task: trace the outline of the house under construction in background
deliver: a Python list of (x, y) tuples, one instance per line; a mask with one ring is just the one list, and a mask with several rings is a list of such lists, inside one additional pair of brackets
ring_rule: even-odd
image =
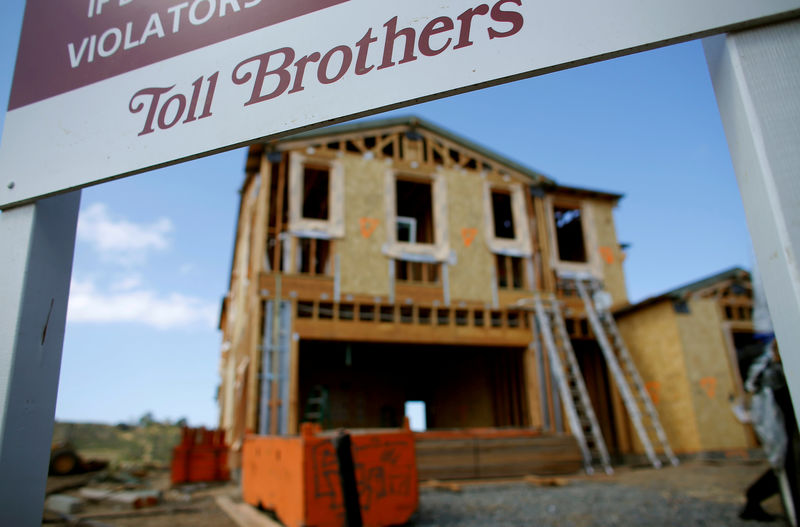
[(756, 447), (758, 443), (751, 427), (738, 423), (730, 405), (744, 395), (744, 383), (753, 360), (763, 351), (763, 346), (755, 346), (753, 315), (753, 289), (750, 274), (741, 268), (733, 268), (618, 310), (615, 314), (622, 334), (636, 359), (637, 367), (648, 381), (646, 387), (657, 407), (672, 446), (678, 451), (686, 453), (744, 450)]
[(461, 477), (575, 470), (579, 466), (609, 469), (614, 456), (645, 454), (654, 465), (675, 460), (647, 388), (654, 379), (640, 377), (610, 313), (628, 306), (622, 263), (625, 257), (615, 232), (613, 211), (621, 195), (565, 186), (437, 126), (415, 118), (393, 118), (331, 127), (252, 146), (247, 160), (230, 281), (219, 322), (223, 335), (219, 400), (222, 423), (231, 444), (233, 464), (245, 433), (296, 434), (302, 421), (316, 421), (324, 428), (400, 427), (409, 401), (423, 406), (429, 432), (416, 436), (421, 477)]

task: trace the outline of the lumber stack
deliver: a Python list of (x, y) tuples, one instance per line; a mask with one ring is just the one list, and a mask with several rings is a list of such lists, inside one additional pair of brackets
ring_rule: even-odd
[(582, 467), (582, 457), (577, 443), (573, 437), (568, 435), (542, 435), (534, 431), (485, 429), (444, 432), (429, 432), (414, 434), (419, 478), (423, 480), (429, 480), (517, 477), (528, 475), (546, 475), (569, 474), (580, 471)]

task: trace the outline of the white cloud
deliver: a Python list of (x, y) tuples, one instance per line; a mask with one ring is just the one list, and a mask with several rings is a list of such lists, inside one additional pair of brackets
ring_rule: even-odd
[[(137, 323), (164, 330), (203, 326), (211, 329), (215, 327), (217, 315), (217, 305), (206, 300), (175, 293), (161, 295), (154, 291), (144, 288), (134, 280), (120, 282), (106, 291), (100, 291), (92, 280), (76, 280), (72, 281), (68, 311), (68, 321), (72, 323)], [(127, 288), (119, 288), (120, 285), (131, 286)]]
[(137, 274), (133, 274), (131, 275), (125, 276), (116, 282), (110, 285), (110, 289), (113, 291), (129, 291), (134, 290), (142, 286), (143, 281), (141, 276)]
[(82, 211), (79, 217), (77, 233), (78, 240), (88, 243), (104, 257), (117, 262), (130, 264), (142, 262), (150, 250), (164, 250), (169, 248), (171, 242), (168, 236), (173, 230), (173, 223), (167, 218), (161, 218), (152, 223), (136, 223), (122, 219), (113, 218), (109, 212), (108, 207), (102, 203), (95, 203)]

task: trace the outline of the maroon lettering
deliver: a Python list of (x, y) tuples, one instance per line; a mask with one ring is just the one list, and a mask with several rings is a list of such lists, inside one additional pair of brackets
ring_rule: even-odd
[(205, 103), (203, 112), (198, 119), (203, 119), (212, 116), (211, 108), (214, 96), (219, 75), (219, 72), (215, 72), (208, 80), (209, 85)]
[(154, 132), (153, 124), (157, 111), (160, 97), (164, 94), (172, 90), (175, 86), (174, 85), (167, 88), (159, 88), (155, 87), (142, 89), (135, 93), (131, 99), (129, 105), (129, 111), (134, 114), (142, 111), (147, 103), (141, 102), (134, 106), (134, 101), (140, 97), (150, 97), (150, 104), (144, 127), (138, 135), (141, 136)]
[(453, 40), (449, 37), (443, 45), (436, 49), (431, 48), (430, 38), (434, 35), (453, 30), (454, 28), (454, 22), (448, 17), (438, 17), (429, 22), (420, 34), (419, 41), (419, 49), (422, 54), (426, 56), (434, 56), (439, 54), (446, 50), (450, 45)]
[(197, 120), (196, 114), (197, 106), (199, 101), (200, 91), (202, 87), (203, 77), (199, 77), (192, 85), (193, 87), (193, 91), (187, 115), (188, 115), (187, 119), (184, 122), (184, 124)]
[[(160, 129), (168, 129), (174, 126), (181, 118), (186, 107), (186, 97), (181, 94), (176, 94), (168, 99), (159, 112), (158, 123)], [(167, 117), (170, 107), (174, 101), (178, 103), (178, 107), (172, 120), (167, 122)]]
[[(324, 55), (320, 63), (317, 76), (319, 81), (323, 84), (331, 84), (341, 79), (346, 73), (352, 62), (352, 52), (349, 46), (345, 46), (341, 45), (333, 48)], [(335, 53), (339, 52), (342, 53), (342, 63), (338, 73), (332, 77), (328, 77), (328, 68), (330, 61)]]
[(360, 40), (355, 44), (358, 49), (358, 53), (356, 61), (355, 70), (356, 75), (363, 75), (369, 73), (374, 67), (374, 65), (366, 66), (366, 62), (370, 44), (377, 42), (377, 38), (372, 36), (372, 28), (370, 28), (361, 40)]
[(313, 62), (319, 62), (321, 55), (317, 51), (311, 54), (303, 57), (295, 63), (296, 72), (293, 87), (288, 93), (295, 93), (304, 90), (303, 83), (305, 69), (308, 63)]
[(398, 62), (401, 64), (416, 60), (418, 58), (414, 55), (414, 51), (416, 40), (416, 32), (411, 28), (404, 28), (398, 31), (397, 26), (398, 17), (396, 16), (384, 24), (386, 28), (386, 33), (384, 46), (383, 61), (377, 69), (379, 70), (394, 66), (393, 56), (394, 46), (396, 39), (401, 36), (405, 38), (404, 57)]
[[(146, 88), (135, 93), (129, 104), (129, 111), (134, 114), (142, 111), (149, 104), (144, 126), (139, 136), (155, 132), (155, 124), (162, 131), (173, 127), (185, 116), (184, 124), (213, 116), (211, 110), (217, 82), (220, 72), (216, 72), (208, 78), (208, 87), (205, 97), (203, 112), (199, 117), (195, 116), (200, 100), (204, 77), (200, 77), (192, 83), (192, 91), (190, 100), (183, 93), (176, 93), (169, 97), (163, 105), (160, 104), (161, 98), (174, 89), (175, 85), (165, 88)], [(149, 97), (149, 101), (142, 101), (137, 99)], [(187, 111), (187, 99), (189, 102)]]
[(524, 19), (521, 13), (514, 11), (504, 11), (502, 8), (505, 3), (512, 3), (520, 7), (522, 6), (522, 0), (501, 0), (493, 6), (491, 12), (491, 19), (497, 22), (510, 23), (512, 27), (506, 31), (498, 31), (491, 27), (488, 28), (489, 39), (509, 37), (514, 35), (520, 31), (524, 24)]
[(467, 10), (457, 17), (460, 22), (460, 33), (459, 42), (452, 49), (459, 49), (473, 45), (473, 43), (470, 39), (472, 20), (475, 16), (481, 16), (489, 13), (489, 7), (485, 4), (481, 4), (476, 7)]
[[(296, 54), (292, 48), (285, 47), (267, 53), (255, 56), (245, 60), (237, 65), (232, 75), (232, 79), (235, 84), (240, 85), (248, 83), (253, 77), (252, 73), (246, 72), (242, 75), (239, 74), (242, 67), (252, 62), (257, 62), (258, 66), (251, 97), (245, 104), (246, 106), (258, 103), (280, 96), (288, 87), (291, 81), (291, 75), (287, 68), (293, 63)], [(262, 95), (264, 80), (271, 75), (278, 75), (278, 84), (272, 92)], [(270, 58), (277, 54), (284, 54), (283, 64), (275, 70), (268, 70)]]

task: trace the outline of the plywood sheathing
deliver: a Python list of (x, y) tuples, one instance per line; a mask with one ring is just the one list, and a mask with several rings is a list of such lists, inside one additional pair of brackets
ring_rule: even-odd
[[(449, 170), (441, 171), (445, 178), (449, 200), (450, 245), (456, 256), (457, 264), (450, 267), (450, 298), (454, 300), (478, 301), (488, 305), (492, 300), (492, 289), (489, 280), (476, 280), (476, 277), (489, 277), (493, 265), (491, 253), (487, 250), (485, 234), (483, 227), (483, 184), (480, 174), (472, 171)], [(465, 234), (473, 239), (468, 245), (465, 241)]]
[[(386, 240), (384, 186), (384, 177), (387, 167), (384, 161), (344, 155), (341, 160), (345, 175), (345, 236), (337, 245), (337, 253), (340, 257), (341, 281), (341, 295), (360, 294), (386, 297), (390, 296), (390, 280), (386, 257), (382, 254), (382, 248)], [(371, 224), (375, 221), (379, 222), (376, 228)]]
[(729, 399), (736, 393), (732, 377), (721, 327), (721, 321), (715, 299), (692, 298), (689, 302), (689, 313), (675, 315), (684, 351), (688, 379), (699, 432), (701, 450), (708, 451), (747, 448), (748, 442), (743, 425), (737, 421), (731, 409)]
[[(698, 427), (691, 387), (687, 375), (687, 365), (684, 357), (682, 340), (671, 302), (665, 301), (645, 308), (637, 312), (635, 316), (626, 316), (618, 321), (620, 331), (646, 386), (650, 388), (656, 409), (671, 446), (676, 453), (688, 453), (701, 451), (702, 443)], [(635, 436), (633, 449), (635, 453), (643, 453), (643, 448)], [(618, 429), (623, 428), (628, 424), (617, 422)]]
[[(602, 275), (605, 288), (612, 296), (614, 305), (625, 305), (628, 300), (623, 267), (624, 255), (620, 247), (615, 228), (613, 213), (615, 202), (593, 200), (588, 203), (592, 210), (593, 226), (596, 233), (597, 246), (596, 250), (602, 267)], [(585, 228), (591, 228), (588, 224)]]

